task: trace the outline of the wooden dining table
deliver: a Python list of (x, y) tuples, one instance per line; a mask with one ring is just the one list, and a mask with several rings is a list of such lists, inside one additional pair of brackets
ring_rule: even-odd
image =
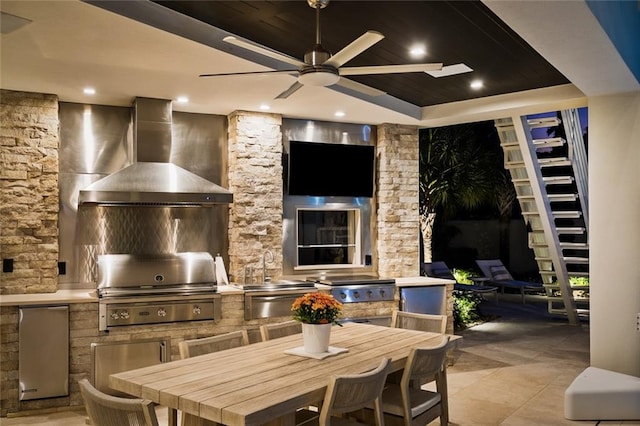
[[(268, 424), (290, 424), (297, 408), (316, 404), (323, 399), (330, 377), (336, 375), (361, 373), (377, 367), (384, 356), (392, 359), (392, 371), (402, 370), (411, 348), (435, 346), (442, 338), (442, 334), (358, 323), (347, 323), (342, 326), (332, 326), (330, 346), (348, 351), (320, 359), (286, 353), (302, 346), (302, 335), (298, 334), (199, 356), (118, 373), (110, 375), (109, 383), (112, 388), (139, 398), (144, 398), (169, 408), (169, 425), (176, 424), (177, 409), (215, 422), (233, 426)], [(450, 345), (453, 350), (460, 342), (460, 336), (450, 335)]]

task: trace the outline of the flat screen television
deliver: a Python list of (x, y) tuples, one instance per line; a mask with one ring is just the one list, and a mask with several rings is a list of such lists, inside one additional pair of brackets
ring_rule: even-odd
[(370, 145), (339, 144), (311, 142), (291, 141), (288, 158), (288, 195), (324, 196), (373, 197), (375, 165), (375, 147)]

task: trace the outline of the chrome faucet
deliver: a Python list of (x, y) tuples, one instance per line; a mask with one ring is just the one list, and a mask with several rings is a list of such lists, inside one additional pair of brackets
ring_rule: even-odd
[(253, 271), (252, 266), (248, 265), (244, 267), (243, 285), (244, 284), (249, 284), (247, 281), (247, 276), (249, 276), (250, 282), (251, 283), (253, 283)]
[(266, 283), (271, 282), (271, 277), (266, 275), (266, 262), (267, 262), (266, 258), (269, 257), (268, 263), (273, 263), (274, 261), (274, 254), (270, 250), (266, 250), (262, 257), (262, 268), (263, 282)]

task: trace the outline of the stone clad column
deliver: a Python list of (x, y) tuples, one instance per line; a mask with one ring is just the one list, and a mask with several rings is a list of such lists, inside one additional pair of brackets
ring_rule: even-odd
[(58, 212), (59, 208), (58, 169), (59, 136), (58, 129), (58, 97), (53, 95), (2, 90), (0, 98), (2, 126), (0, 140), (0, 256), (4, 259), (13, 259), (13, 272), (1, 274), (0, 294), (31, 293), (50, 293), (58, 291)]
[(420, 271), (419, 254), (419, 157), (418, 128), (414, 126), (391, 124), (383, 124), (377, 127), (377, 161), (378, 167), (377, 190), (377, 239), (378, 271), (379, 275), (389, 277), (418, 276)]
[(280, 279), (282, 272), (283, 207), (282, 144), (281, 124), (282, 120), (281, 115), (239, 111), (235, 111), (228, 117), (229, 189), (233, 192), (234, 200), (230, 207), (229, 224), (229, 270), (230, 280), (242, 284), (245, 266), (252, 267), (254, 281), (259, 282), (262, 278), (262, 258), (269, 249), (273, 254), (273, 261), (266, 261), (267, 275), (275, 279)]

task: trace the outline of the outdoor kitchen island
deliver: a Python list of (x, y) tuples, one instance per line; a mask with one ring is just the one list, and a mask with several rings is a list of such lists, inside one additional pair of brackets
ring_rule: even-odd
[[(62, 290), (52, 293), (0, 295), (0, 307), (3, 327), (6, 331), (7, 341), (3, 341), (3, 359), (12, 360), (2, 366), (10, 380), (3, 382), (2, 397), (2, 416), (19, 412), (46, 409), (60, 409), (83, 405), (77, 382), (83, 378), (93, 379), (98, 372), (93, 371), (93, 351), (101, 345), (111, 345), (126, 344), (139, 341), (168, 342), (166, 361), (179, 359), (178, 343), (183, 340), (224, 333), (244, 328), (249, 331), (252, 343), (259, 340), (259, 326), (265, 323), (289, 320), (290, 316), (244, 320), (244, 291), (230, 285), (219, 285), (217, 290), (221, 303), (221, 318), (213, 321), (194, 321), (114, 327), (106, 331), (98, 331), (98, 298), (94, 289)], [(43, 399), (20, 400), (19, 367), (19, 308), (29, 306), (69, 306), (69, 366), (68, 395)], [(447, 311), (452, 312), (451, 290), (453, 281), (421, 277), (397, 278), (394, 301), (345, 304), (344, 316), (352, 318), (390, 316), (393, 309), (398, 306), (399, 288), (415, 286), (447, 286)], [(330, 287), (316, 283), (316, 289), (327, 292)]]

